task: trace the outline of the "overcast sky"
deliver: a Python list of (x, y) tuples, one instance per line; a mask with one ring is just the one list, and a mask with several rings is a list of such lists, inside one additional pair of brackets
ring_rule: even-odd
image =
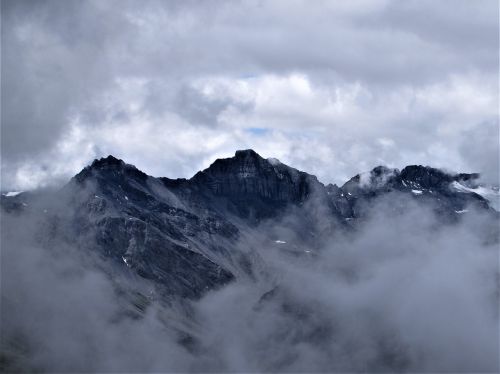
[(252, 148), (265, 157), (275, 157), (294, 167), (317, 175), (322, 182), (342, 183), (355, 174), (381, 164), (401, 168), (408, 164), (423, 164), (459, 171), (480, 171), (491, 181), (498, 180), (498, 153), (499, 13), (497, 0), (461, 1), (400, 1), (378, 0), (342, 1), (135, 1), (119, 0), (71, 1), (3, 1), (1, 10), (2, 66), (2, 189), (26, 189), (66, 180), (95, 158), (112, 154), (154, 176), (191, 177), (197, 170), (207, 167), (215, 158), (232, 156), (237, 149)]

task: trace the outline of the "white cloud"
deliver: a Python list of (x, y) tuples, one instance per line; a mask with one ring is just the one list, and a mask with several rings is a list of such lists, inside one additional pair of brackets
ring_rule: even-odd
[[(112, 153), (154, 175), (188, 177), (220, 156), (230, 156), (238, 148), (250, 148), (319, 176), (322, 181), (341, 183), (356, 173), (383, 163), (395, 167), (418, 163), (459, 170), (484, 172), (496, 180), (498, 142), (494, 136), (470, 136), (484, 133), (485, 123), (489, 123), (488, 134), (498, 123), (498, 43), (496, 2), (483, 1), (479, 7), (466, 2), (423, 2), (359, 1), (333, 5), (329, 2), (220, 2), (216, 8), (201, 3), (148, 1), (140, 6), (133, 2), (66, 2), (65, 7), (49, 2), (28, 8), (23, 2), (11, 2), (2, 13), (6, 32), (2, 37), (8, 56), (3, 60), (4, 88), (13, 94), (3, 100), (2, 143), (2, 185), (6, 188), (28, 188), (49, 182), (54, 176), (70, 177), (94, 157)], [(482, 148), (488, 152), (479, 163), (477, 154), (463, 149)]]

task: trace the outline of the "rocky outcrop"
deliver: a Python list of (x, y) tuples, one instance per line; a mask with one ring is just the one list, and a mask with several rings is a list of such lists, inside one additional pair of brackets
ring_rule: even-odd
[(401, 170), (379, 166), (368, 172), (359, 174), (352, 178), (341, 187), (343, 194), (350, 203), (355, 215), (359, 216), (370, 201), (388, 193), (397, 193), (412, 197), (420, 203), (429, 205), (445, 219), (455, 220), (458, 214), (465, 212), (472, 206), (480, 209), (491, 210), (488, 201), (481, 195), (480, 191), (468, 187), (476, 187), (479, 174), (475, 173), (470, 174), (466, 173), (456, 174), (448, 173), (432, 167), (417, 165), (410, 165)]
[(242, 150), (236, 152), (234, 157), (216, 160), (208, 169), (199, 172), (182, 187), (189, 186), (224, 201), (227, 208), (232, 212), (243, 218), (255, 220), (272, 217), (289, 205), (302, 203), (315, 191), (325, 189), (315, 176), (299, 171), (284, 164), (275, 159), (265, 159), (252, 150)]
[(190, 182), (206, 186), (216, 195), (236, 199), (252, 197), (256, 197), (276, 202), (295, 203), (304, 201), (315, 187), (320, 185), (316, 177), (292, 168), (281, 163), (277, 159), (266, 160), (252, 150), (237, 151), (233, 158), (221, 159), (216, 160), (209, 168), (196, 174)]

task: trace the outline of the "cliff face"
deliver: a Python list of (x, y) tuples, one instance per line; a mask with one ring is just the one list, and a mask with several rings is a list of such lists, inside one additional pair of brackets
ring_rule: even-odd
[(305, 201), (313, 192), (323, 187), (316, 177), (287, 166), (275, 159), (265, 159), (252, 150), (236, 151), (235, 157), (224, 159), (218, 159), (207, 169), (198, 173), (189, 181), (191, 186), (195, 186), (202, 191), (208, 191), (216, 197), (224, 199), (231, 205), (234, 212), (243, 217), (247, 216), (256, 219), (275, 216), (276, 211), (290, 204), (297, 204)]
[(315, 186), (319, 184), (316, 177), (289, 167), (274, 159), (264, 159), (252, 150), (237, 151), (233, 158), (221, 159), (216, 160), (209, 168), (196, 174), (192, 181), (199, 184), (204, 184), (216, 195), (239, 199), (253, 197), (268, 199), (272, 201), (291, 203), (304, 201)]

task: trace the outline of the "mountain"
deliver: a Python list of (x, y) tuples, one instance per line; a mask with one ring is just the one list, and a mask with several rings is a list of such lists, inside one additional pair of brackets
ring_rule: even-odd
[[(402, 196), (418, 204), (432, 208), (444, 221), (453, 222), (472, 209), (481, 210), (493, 216), (497, 214), (484, 194), (485, 188), (478, 185), (479, 174), (450, 174), (434, 168), (414, 165), (406, 167), (401, 171), (380, 166), (366, 173), (356, 175), (342, 186), (324, 185), (314, 176), (286, 165), (275, 159), (265, 159), (252, 150), (239, 150), (233, 157), (218, 160), (189, 179), (155, 178), (112, 156), (96, 160), (79, 173), (57, 192), (44, 192), (43, 199), (37, 198), (37, 193), (3, 194), (1, 201), (3, 211), (20, 214), (36, 210), (44, 212), (53, 237), (64, 237), (67, 242), (85, 250), (98, 253), (111, 267), (132, 272), (153, 283), (158, 297), (198, 298), (208, 290), (219, 288), (237, 278), (253, 279), (256, 273), (263, 271), (259, 254), (249, 245), (241, 244), (255, 242), (257, 237), (268, 245), (287, 248), (298, 256), (317, 248), (326, 235), (333, 235), (337, 230), (352, 231), (363, 221), (377, 200), (384, 197), (393, 200), (395, 209), (406, 209), (406, 205), (397, 203)], [(283, 232), (294, 240), (292, 245), (276, 235)], [(270, 227), (262, 236), (262, 227)], [(494, 195), (499, 191), (489, 190)]]
[(5, 192), (0, 198), (2, 217), (2, 315), (0, 349), (0, 372), (234, 372), (241, 371), (276, 372), (452, 372), (469, 371), (498, 372), (498, 210), (498, 189), (482, 185), (478, 174), (450, 173), (427, 166), (413, 165), (399, 170), (381, 166), (355, 176), (341, 186), (321, 183), (316, 177), (244, 149), (228, 159), (220, 159), (188, 180), (153, 177), (112, 156), (95, 160), (61, 188), (23, 192)]

